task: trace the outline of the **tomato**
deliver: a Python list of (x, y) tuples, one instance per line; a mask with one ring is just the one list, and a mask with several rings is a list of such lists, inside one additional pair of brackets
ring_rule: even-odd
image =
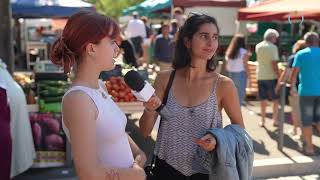
[(116, 98), (117, 96), (118, 98), (118, 92), (114, 90), (113, 89), (110, 93), (112, 96)]
[(114, 100), (115, 102), (119, 102), (119, 98), (117, 97), (115, 97)]
[(132, 93), (131, 92), (127, 94), (130, 98), (134, 97)]
[(126, 89), (124, 85), (122, 84), (120, 84), (119, 88), (120, 86), (120, 90), (125, 90)]
[(120, 91), (119, 90), (118, 95), (120, 98), (124, 98), (126, 96), (126, 92), (124, 91)]
[(136, 100), (136, 98), (134, 96), (130, 98), (130, 102), (135, 102)]
[(126, 88), (125, 90), (127, 93), (131, 93), (131, 89), (130, 88)]
[(125, 102), (125, 100), (123, 99), (119, 99), (118, 103), (119, 102)]
[(112, 84), (112, 89), (118, 92), (120, 88), (121, 87), (117, 84)]
[(117, 80), (119, 84), (125, 84), (125, 82), (123, 78), (122, 77), (118, 77)]
[(115, 77), (111, 77), (110, 80), (111, 84), (116, 84), (117, 82), (117, 78)]
[(130, 102), (130, 98), (127, 94), (124, 98), (125, 102)]
[(111, 89), (112, 87), (112, 85), (110, 81), (106, 81), (105, 86), (106, 84), (107, 89)]

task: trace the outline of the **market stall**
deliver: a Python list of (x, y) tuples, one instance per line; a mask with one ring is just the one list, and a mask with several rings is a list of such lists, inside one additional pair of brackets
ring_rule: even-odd
[(292, 19), (301, 20), (303, 15), (303, 19), (307, 19), (320, 20), (320, 0), (305, 0), (304, 3), (301, 3), (301, 0), (268, 0), (257, 3), (250, 7), (240, 9), (238, 13), (238, 20), (265, 21), (273, 21), (278, 20), (283, 21), (287, 21), (289, 16), (291, 20)]
[(123, 10), (123, 15), (130, 15), (135, 11), (139, 12), (140, 15), (150, 16), (153, 13), (160, 11), (165, 11), (170, 12), (171, 8), (172, 0), (147, 0), (139, 4), (128, 8)]
[(73, 14), (81, 10), (87, 10), (91, 11), (95, 10), (94, 6), (92, 4), (84, 2), (80, 0), (49, 0), (45, 1), (41, 0), (11, 0), (12, 14), (14, 18), (64, 18), (69, 17)]
[[(95, 7), (91, 4), (80, 0), (75, 0), (71, 1), (67, 0), (49, 0), (45, 1), (41, 0), (10, 0), (11, 3), (12, 15), (15, 21), (15, 27), (16, 31), (15, 37), (16, 47), (16, 56), (21, 57), (19, 60), (19, 65), (24, 66), (31, 71), (36, 61), (48, 60), (49, 51), (53, 42), (59, 34), (62, 29), (57, 29), (54, 27), (55, 23), (50, 23), (52, 19), (57, 19), (68, 18), (73, 14), (77, 12), (82, 10), (91, 11), (95, 11)], [(21, 62), (23, 61), (27, 63)]]

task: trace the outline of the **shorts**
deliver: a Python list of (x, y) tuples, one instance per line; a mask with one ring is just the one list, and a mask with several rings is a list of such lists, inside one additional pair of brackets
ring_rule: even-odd
[(276, 94), (275, 89), (277, 84), (277, 80), (276, 79), (274, 80), (258, 80), (258, 91), (259, 99), (262, 100), (275, 100), (279, 99), (279, 96)]
[(313, 122), (314, 123), (319, 123), (320, 119), (320, 96), (299, 96), (300, 108), (300, 114), (301, 120), (303, 127), (311, 126)]

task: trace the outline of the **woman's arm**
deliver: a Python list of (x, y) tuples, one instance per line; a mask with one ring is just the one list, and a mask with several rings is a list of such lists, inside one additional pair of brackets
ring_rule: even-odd
[[(221, 75), (221, 79), (218, 85), (217, 94), (218, 99), (220, 103), (219, 104), (219, 111), (223, 108), (224, 108), (232, 124), (237, 124), (244, 128), (244, 124), (241, 112), (240, 104), (236, 88), (231, 79)], [(196, 140), (196, 144), (198, 145), (205, 150), (209, 152), (215, 149), (216, 145), (216, 138), (211, 134), (207, 134), (202, 137), (201, 138)]]
[(143, 168), (147, 159), (145, 154), (138, 146), (128, 134), (128, 140), (134, 157), (135, 161), (135, 163), (136, 163), (142, 168)]
[(152, 107), (152, 104), (158, 104), (158, 99), (162, 100), (164, 95), (165, 89), (168, 82), (171, 71), (164, 71), (166, 72), (161, 72), (158, 74), (154, 84), (155, 91), (156, 97), (154, 97), (146, 103), (144, 103), (145, 108), (144, 112), (139, 121), (139, 127), (140, 131), (144, 137), (145, 137), (149, 136), (153, 128), (155, 123), (158, 116), (158, 113), (153, 109), (155, 109), (159, 106), (155, 107)]
[(96, 129), (96, 119), (98, 114), (98, 110), (92, 100), (84, 93), (80, 91), (74, 91), (69, 94), (64, 98), (63, 105), (63, 117), (65, 125), (68, 127), (70, 135), (73, 159), (74, 159), (75, 167), (80, 180), (86, 180), (90, 179), (99, 180), (113, 180), (136, 179), (143, 180), (145, 177), (144, 170), (134, 163), (132, 168), (123, 168), (103, 167), (98, 162), (97, 152)]
[(292, 96), (296, 96), (298, 92), (297, 91), (296, 87), (297, 77), (299, 73), (300, 69), (296, 67), (293, 67), (295, 68), (291, 68), (293, 69), (290, 76), (290, 82), (291, 86), (290, 93)]
[(231, 123), (233, 124), (237, 124), (244, 128), (244, 124), (242, 116), (240, 104), (236, 88), (232, 80), (229, 78), (223, 76), (221, 79), (220, 83), (218, 86), (218, 90), (217, 95), (220, 100), (221, 110), (223, 107), (225, 111), (230, 119)]
[(284, 71), (281, 73), (280, 77), (277, 82), (276, 89), (275, 87), (275, 92), (279, 94), (280, 89), (281, 85), (282, 85), (286, 84), (287, 78), (286, 80), (287, 75), (291, 70), (291, 68), (287, 67), (286, 67)]

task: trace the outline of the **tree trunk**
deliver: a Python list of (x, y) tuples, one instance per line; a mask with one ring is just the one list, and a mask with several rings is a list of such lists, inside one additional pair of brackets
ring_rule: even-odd
[(11, 28), (11, 11), (10, 0), (1, 0), (0, 7), (0, 58), (7, 64), (9, 73), (12, 73), (14, 68), (14, 63), (13, 44), (13, 38)]

